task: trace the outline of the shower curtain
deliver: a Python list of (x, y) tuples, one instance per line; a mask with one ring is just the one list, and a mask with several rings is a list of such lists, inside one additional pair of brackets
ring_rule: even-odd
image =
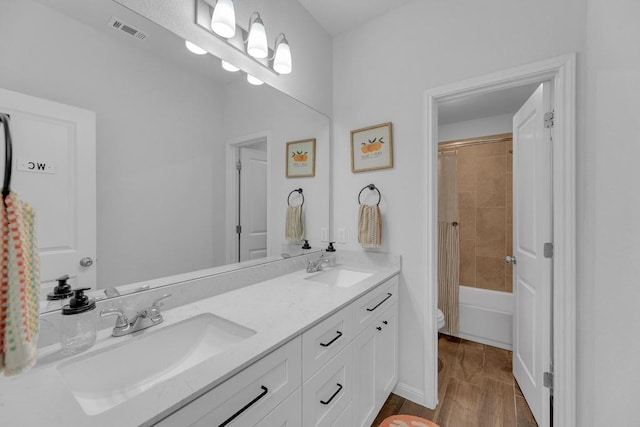
[(438, 300), (438, 308), (443, 312), (445, 319), (445, 325), (443, 330), (453, 335), (457, 335), (459, 330), (459, 238), (458, 215), (457, 166), (457, 155), (455, 151), (439, 153), (438, 160), (438, 289), (439, 293)]

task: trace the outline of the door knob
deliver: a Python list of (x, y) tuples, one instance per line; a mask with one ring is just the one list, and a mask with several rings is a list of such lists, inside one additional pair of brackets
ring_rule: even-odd
[(516, 257), (514, 256), (506, 256), (504, 260), (505, 263), (510, 264), (516, 264)]
[(88, 257), (84, 257), (79, 262), (82, 267), (90, 267), (93, 263), (94, 262), (92, 258)]

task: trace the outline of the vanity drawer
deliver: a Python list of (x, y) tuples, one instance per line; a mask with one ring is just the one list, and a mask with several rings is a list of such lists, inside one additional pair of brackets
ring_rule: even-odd
[(302, 425), (302, 389), (300, 387), (270, 413), (258, 423), (254, 427), (298, 427)]
[(353, 385), (353, 357), (352, 346), (348, 345), (319, 371), (303, 385), (303, 427), (331, 427), (351, 402)]
[(348, 306), (318, 324), (303, 334), (302, 341), (303, 369), (303, 382), (308, 379), (321, 367), (328, 361), (342, 350), (353, 338), (353, 322), (352, 307)]
[(381, 313), (389, 307), (397, 300), (398, 276), (394, 276), (383, 284), (379, 286), (374, 290), (363, 296), (353, 303), (355, 336), (363, 330)]
[(216, 426), (223, 425), (231, 427), (241, 427), (252, 426), (256, 424), (297, 388), (301, 386), (301, 338), (298, 337), (274, 351), (184, 407), (155, 425), (176, 427), (195, 426)]

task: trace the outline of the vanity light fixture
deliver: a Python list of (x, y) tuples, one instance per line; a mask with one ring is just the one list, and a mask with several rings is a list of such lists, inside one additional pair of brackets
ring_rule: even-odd
[(193, 53), (199, 55), (203, 55), (207, 53), (208, 52), (204, 49), (187, 40), (185, 40), (185, 45), (188, 50)]
[(253, 12), (249, 19), (249, 26), (247, 42), (247, 53), (253, 57), (260, 59), (267, 58), (269, 51), (267, 41), (266, 30), (258, 12)]
[(223, 38), (230, 38), (234, 37), (236, 30), (236, 24), (234, 4), (232, 0), (217, 0), (212, 14), (211, 27), (212, 31)]
[(292, 69), (292, 63), (290, 47), (284, 33), (280, 33), (276, 38), (275, 43), (275, 52), (273, 65), (273, 69), (277, 72), (281, 74), (287, 74), (291, 73)]
[(247, 74), (247, 80), (250, 84), (258, 86), (263, 84), (264, 82), (249, 74)]
[(230, 72), (235, 72), (239, 71), (239, 68), (228, 62), (224, 60), (221, 60), (222, 68)]

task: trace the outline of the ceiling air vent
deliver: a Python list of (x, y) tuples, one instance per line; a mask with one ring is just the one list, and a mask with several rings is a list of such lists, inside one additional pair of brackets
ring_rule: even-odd
[(147, 34), (137, 29), (117, 18), (112, 16), (108, 22), (108, 25), (112, 28), (123, 32), (130, 36), (135, 38), (139, 40), (145, 40), (148, 36)]

